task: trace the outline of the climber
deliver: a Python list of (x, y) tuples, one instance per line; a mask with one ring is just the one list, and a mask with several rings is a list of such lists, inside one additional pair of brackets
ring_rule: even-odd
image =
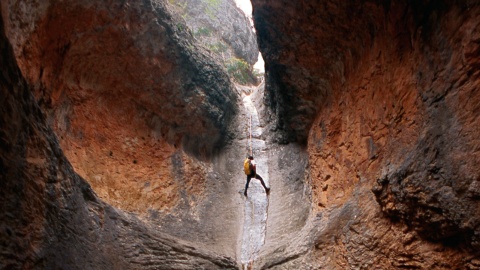
[(245, 159), (244, 164), (244, 169), (245, 173), (247, 176), (247, 180), (245, 188), (244, 195), (247, 196), (247, 191), (251, 178), (255, 178), (259, 180), (264, 188), (267, 195), (269, 194), (271, 188), (267, 188), (261, 176), (256, 173), (256, 165), (253, 156), (250, 155)]

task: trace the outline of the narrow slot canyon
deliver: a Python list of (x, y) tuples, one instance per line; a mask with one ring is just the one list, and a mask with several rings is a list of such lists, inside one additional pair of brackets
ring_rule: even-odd
[[(268, 198), (264, 188), (257, 179), (252, 179), (247, 190), (248, 192), (245, 201), (243, 231), (241, 253), (241, 262), (244, 269), (252, 265), (264, 243), (266, 234), (266, 227), (268, 215)], [(247, 95), (243, 99), (244, 106), (249, 120), (248, 134), (250, 138), (247, 137), (247, 153), (253, 156), (256, 161), (257, 171), (261, 176), (266, 186), (270, 186), (268, 167), (268, 155), (266, 154), (267, 148), (264, 140), (261, 139), (262, 131), (257, 110), (251, 99), (251, 95)], [(251, 91), (259, 91), (256, 88)]]
[[(440, 269), (480, 269), (480, 139), (480, 4), (472, 0), (375, 1), (371, 0), (297, 2), (257, 0), (250, 1), (220, 0), (73, 1), (37, 0), (0, 0), (0, 93), (0, 269)], [(256, 172), (270, 189), (268, 194), (258, 179), (252, 178), (245, 195), (246, 174), (242, 165), (249, 154), (255, 158)]]

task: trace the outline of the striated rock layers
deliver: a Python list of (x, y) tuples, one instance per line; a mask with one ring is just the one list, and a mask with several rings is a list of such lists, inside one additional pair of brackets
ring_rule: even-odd
[(232, 259), (205, 251), (205, 248), (170, 237), (143, 223), (135, 217), (115, 209), (99, 200), (88, 184), (76, 174), (60, 148), (59, 144), (42, 111), (33, 97), (32, 92), (16, 63), (12, 48), (4, 34), (3, 20), (0, 20), (0, 65), (2, 69), (0, 76), (0, 261), (0, 269), (141, 269), (145, 268), (160, 269), (237, 269), (237, 265)]
[(253, 0), (255, 22), (261, 51), (266, 61), (266, 104), (270, 107), (271, 131), (281, 131), (273, 138), (279, 142), (299, 142), (307, 147), (309, 181), (315, 210), (304, 229), (283, 248), (265, 250), (257, 265), (264, 268), (287, 269), (318, 269), (478, 269), (480, 265), (479, 248), (480, 242), (480, 95), (477, 89), (480, 83), (480, 5), (474, 1), (276, 1)]

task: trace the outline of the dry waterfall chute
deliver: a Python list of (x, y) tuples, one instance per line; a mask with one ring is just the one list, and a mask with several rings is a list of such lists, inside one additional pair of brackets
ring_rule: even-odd
[[(241, 262), (244, 269), (250, 269), (254, 261), (257, 257), (265, 241), (266, 233), (268, 202), (268, 198), (262, 186), (259, 181), (250, 181), (249, 196), (245, 198), (244, 204), (245, 206), (241, 253)], [(251, 99), (251, 95), (246, 95), (243, 99), (243, 103), (247, 114), (250, 115), (248, 123), (247, 151), (251, 156), (255, 156), (258, 170), (263, 176), (264, 181), (269, 187), (268, 160), (267, 149), (265, 141), (261, 139), (262, 131), (260, 124), (258, 113), (254, 104)]]

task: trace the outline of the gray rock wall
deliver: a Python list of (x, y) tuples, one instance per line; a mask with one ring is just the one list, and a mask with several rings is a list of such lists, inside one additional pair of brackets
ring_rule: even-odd
[[(225, 61), (233, 57), (242, 59), (251, 65), (257, 61), (258, 53), (258, 48), (255, 34), (249, 20), (241, 10), (236, 5), (235, 1), (231, 0), (197, 0), (189, 1), (181, 0), (171, 1), (177, 7), (196, 38), (202, 41), (205, 46), (220, 56)], [(221, 47), (226, 45), (226, 48)]]

